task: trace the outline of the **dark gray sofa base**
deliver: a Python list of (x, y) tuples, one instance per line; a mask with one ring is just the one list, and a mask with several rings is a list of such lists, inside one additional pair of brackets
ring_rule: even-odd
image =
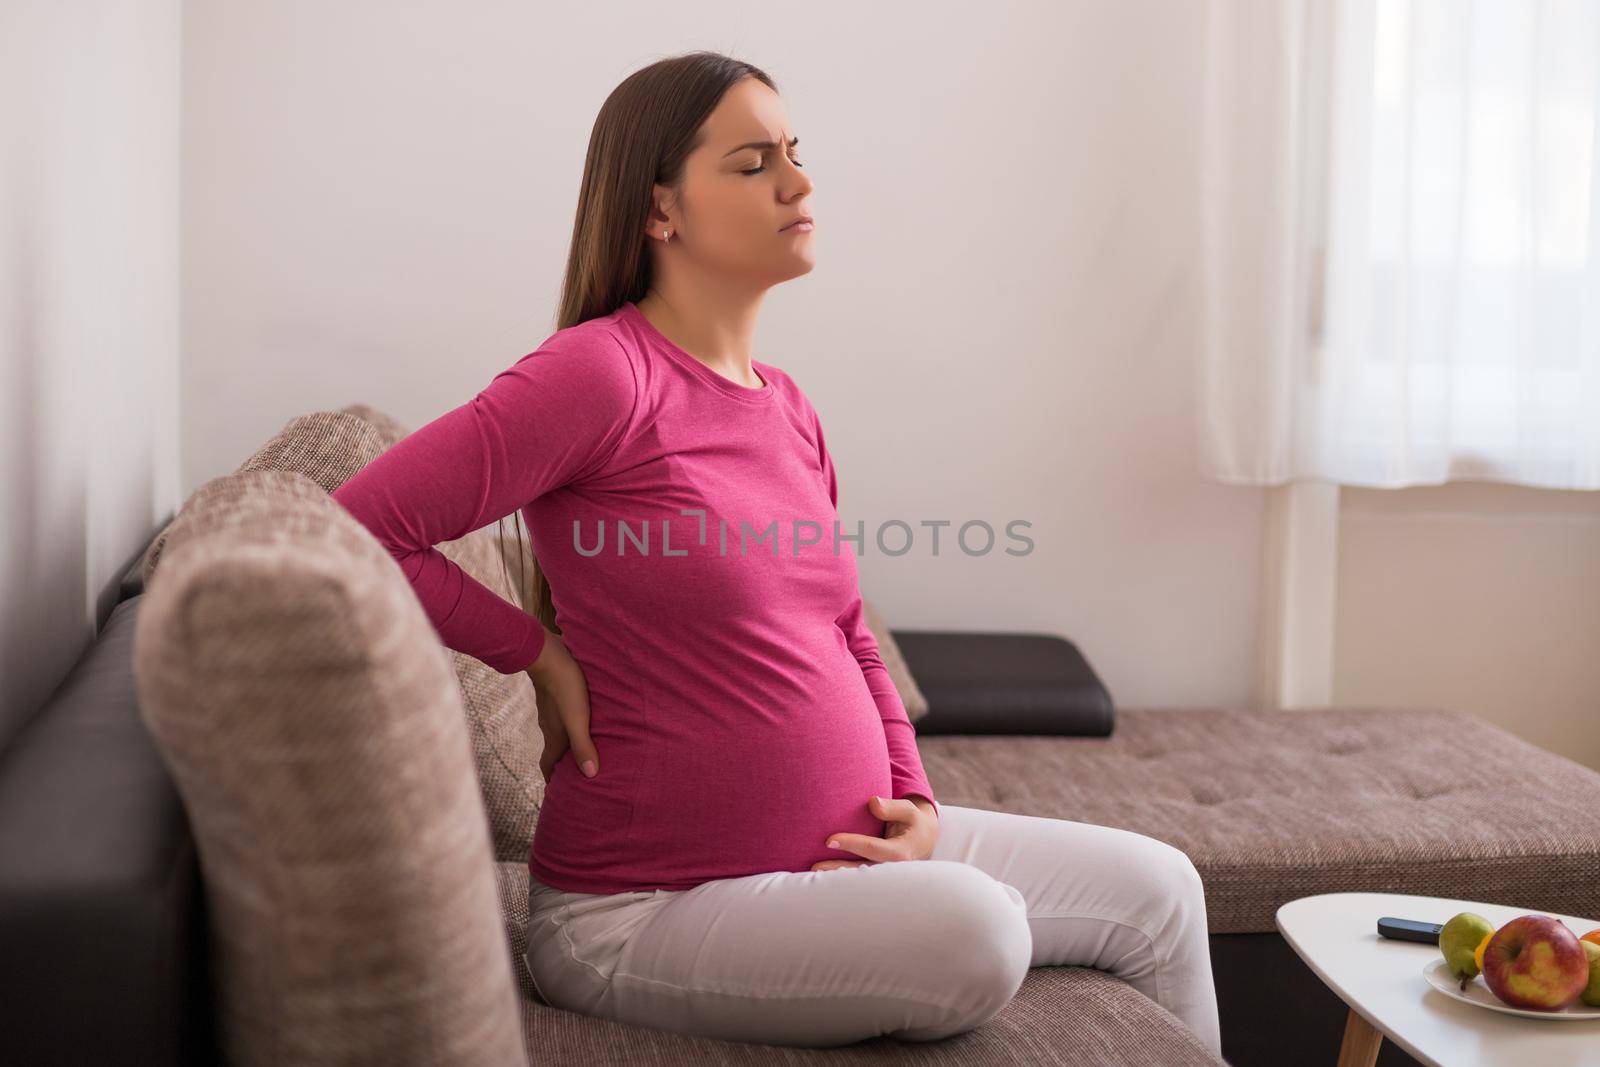
[(195, 845), (180, 796), (138, 713), (131, 674), (136, 598), (116, 605), (97, 639), (43, 708), (0, 747), (0, 958), (5, 961), (0, 987), (0, 1044), (8, 1063), (36, 1065), (213, 1064), (218, 1056), (212, 1011), (205, 896)]
[[(1336, 1064), (1348, 1010), (1341, 1000), (1307, 967), (1281, 935), (1274, 933), (1213, 934), (1209, 941), (1219, 1003), (1224, 1058), (1235, 1067), (1276, 1064)], [(1421, 1067), (1418, 1061), (1393, 1041), (1383, 1041), (1376, 1067)]]

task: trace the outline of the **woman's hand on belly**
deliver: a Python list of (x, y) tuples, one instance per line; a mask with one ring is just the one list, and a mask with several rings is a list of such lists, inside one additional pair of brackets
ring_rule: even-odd
[(830, 834), (825, 847), (853, 852), (865, 859), (827, 859), (813, 864), (810, 870), (826, 870), (841, 867), (861, 866), (867, 863), (929, 859), (939, 835), (938, 818), (931, 802), (920, 796), (895, 799), (872, 796), (868, 803), (868, 810), (889, 825), (883, 837), (846, 832)]

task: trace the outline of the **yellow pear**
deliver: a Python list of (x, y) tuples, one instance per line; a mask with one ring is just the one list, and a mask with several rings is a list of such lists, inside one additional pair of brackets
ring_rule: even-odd
[(1464, 982), (1478, 975), (1482, 968), (1478, 951), (1495, 931), (1493, 924), (1481, 915), (1464, 911), (1452, 917), (1441, 929), (1439, 946), (1453, 976)]

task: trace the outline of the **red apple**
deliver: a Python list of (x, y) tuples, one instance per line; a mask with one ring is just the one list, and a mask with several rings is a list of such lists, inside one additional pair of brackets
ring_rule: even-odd
[(1559, 1011), (1573, 1003), (1587, 986), (1589, 974), (1587, 955), (1577, 937), (1559, 920), (1547, 915), (1530, 914), (1517, 917), (1502, 925), (1491, 937), (1483, 953), (1484, 980), (1492, 992), (1504, 1002), (1514, 1007), (1534, 1010)]

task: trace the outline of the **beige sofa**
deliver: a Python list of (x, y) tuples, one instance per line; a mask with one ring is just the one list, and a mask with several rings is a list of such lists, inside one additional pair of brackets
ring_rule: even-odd
[[(911, 1063), (1218, 1064), (1179, 1019), (1109, 974), (1079, 966), (1035, 968), (1006, 1010), (978, 1030), (930, 1044), (879, 1039), (823, 1050), (723, 1043), (585, 1017), (541, 1004), (523, 964), (527, 850), (541, 801), (540, 739), (530, 683), (443, 648), (393, 560), (327, 494), (406, 431), (366, 405), (297, 417), (237, 471), (200, 487), (147, 552), (132, 657), (140, 711), (183, 798), (205, 879), (219, 1041), (234, 1063), (742, 1063), (892, 1061)], [(1111, 737), (918, 733), (925, 764), (940, 801), (1124, 826), (1183, 847), (1205, 879), (1227, 1059), (1236, 1065), (1335, 1057), (1344, 1010), (1280, 943), (1271, 915), (1288, 898), (1338, 889), (1381, 889), (1515, 901), (1527, 907), (1600, 915), (1600, 846), (1591, 817), (1600, 807), (1600, 776), (1460, 712), (1353, 708), (1305, 714), (1201, 709), (1119, 709)], [(518, 560), (492, 526), (440, 547), (478, 579), (516, 600)], [(902, 692), (915, 707), (914, 679), (900, 669)], [(1411, 1062), (1391, 1047), (1380, 1064)]]

